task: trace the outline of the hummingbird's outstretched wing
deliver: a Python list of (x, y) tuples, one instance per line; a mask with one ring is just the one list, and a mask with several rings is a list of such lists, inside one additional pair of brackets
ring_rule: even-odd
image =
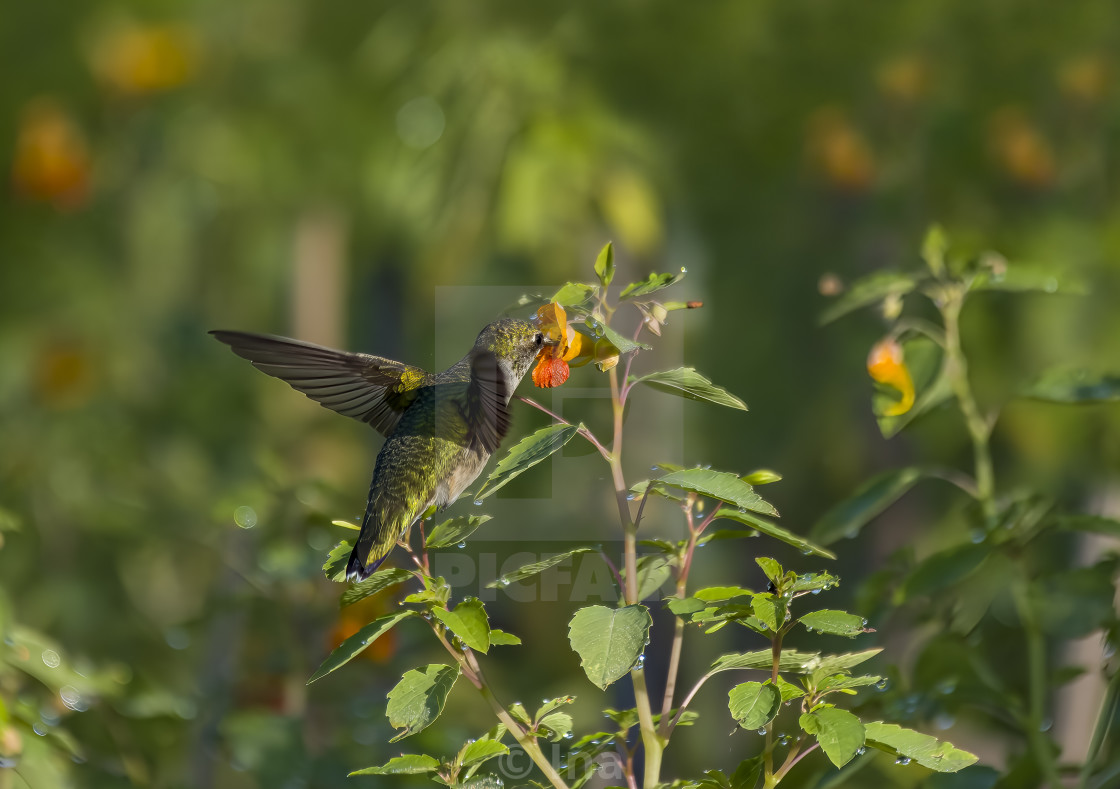
[(511, 396), (505, 377), (500, 369), (498, 360), (494, 353), (482, 350), (474, 356), (471, 363), (471, 376), (467, 394), (467, 419), (470, 439), (491, 455), (497, 450), (510, 425), (510, 413), (508, 403)]
[(386, 437), (394, 431), (404, 411), (415, 398), (418, 389), (429, 382), (430, 375), (422, 369), (378, 356), (340, 351), (288, 338), (234, 331), (215, 330), (210, 333), (260, 370), (284, 381), (316, 402), (339, 413), (368, 423)]

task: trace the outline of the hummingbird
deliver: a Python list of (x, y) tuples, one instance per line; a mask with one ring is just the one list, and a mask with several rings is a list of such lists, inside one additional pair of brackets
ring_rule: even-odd
[(477, 478), (510, 426), (509, 400), (543, 347), (557, 344), (531, 323), (520, 319), (502, 318), (486, 326), (463, 358), (443, 372), (432, 374), (418, 367), (374, 355), (342, 351), (288, 338), (236, 331), (215, 330), (210, 333), (262, 372), (280, 379), (328, 409), (367, 423), (386, 438), (377, 456), (364, 517), (345, 572), (348, 582), (368, 579), (411, 527), (433, 504), (440, 510), (450, 505)]

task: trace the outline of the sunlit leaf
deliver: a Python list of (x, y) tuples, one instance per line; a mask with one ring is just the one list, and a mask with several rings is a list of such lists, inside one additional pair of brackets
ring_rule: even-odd
[(378, 638), (388, 632), (397, 624), (408, 617), (415, 616), (416, 612), (410, 610), (397, 612), (380, 617), (362, 628), (356, 633), (343, 641), (328, 657), (306, 683), (310, 684), (336, 670), (356, 657)]
[(865, 742), (864, 726), (857, 717), (850, 712), (833, 707), (824, 707), (802, 715), (799, 720), (802, 730), (816, 737), (824, 753), (836, 767), (841, 767), (853, 758)]
[(451, 610), (436, 607), (432, 609), (432, 614), (466, 644), (469, 648), (485, 653), (489, 650), (490, 643), (490, 631), (488, 618), (483, 603), (476, 598), (468, 598)]
[(389, 741), (394, 742), (423, 730), (442, 713), (447, 698), (459, 675), (459, 668), (440, 664), (431, 664), (422, 668), (410, 670), (403, 675), (401, 680), (388, 694), (387, 716), (393, 728), (403, 729)]
[(622, 301), (643, 297), (666, 288), (683, 279), (686, 272), (682, 269), (680, 273), (675, 274), (669, 273), (656, 274), (652, 272), (645, 280), (629, 284), (624, 288), (619, 297)]
[(836, 559), (836, 554), (765, 519), (748, 512), (740, 512), (726, 508), (721, 508), (717, 514), (717, 519), (731, 520), (750, 527), (760, 533), (794, 547), (803, 553), (812, 554), (831, 559)]
[(493, 739), (480, 739), (466, 745), (462, 752), (461, 763), (462, 767), (470, 767), (484, 762), (497, 756), (508, 754), (509, 750), (507, 746)]
[(629, 672), (637, 663), (649, 639), (649, 630), (652, 625), (652, 618), (647, 608), (639, 603), (614, 609), (603, 606), (588, 606), (577, 611), (569, 624), (569, 638), (572, 648), (581, 657), (581, 665), (590, 682), (603, 689)]
[(506, 586), (513, 582), (519, 581), (540, 573), (567, 560), (574, 555), (591, 552), (597, 552), (598, 549), (584, 546), (543, 559), (523, 566), (502, 576), (487, 584), (487, 588), (495, 588), (501, 586)]
[(683, 367), (674, 370), (651, 373), (643, 376), (631, 379), (633, 384), (643, 383), (655, 389), (692, 400), (705, 401), (744, 411), (748, 410), (746, 405), (742, 400), (715, 384), (691, 367)]
[(405, 754), (391, 759), (384, 765), (366, 768), (351, 772), (348, 776), (369, 775), (399, 775), (424, 774), (437, 771), (440, 767), (440, 762), (433, 757), (425, 754)]
[(730, 690), (728, 706), (732, 716), (743, 729), (756, 730), (764, 726), (775, 717), (781, 707), (782, 700), (780, 690), (770, 683), (748, 682), (736, 686)]
[(932, 274), (936, 277), (941, 277), (945, 272), (945, 253), (948, 247), (948, 240), (943, 229), (935, 224), (928, 229), (921, 248), (921, 256)]
[(933, 737), (897, 725), (880, 722), (866, 723), (866, 740), (869, 745), (913, 760), (925, 767), (938, 772), (956, 772), (978, 761), (978, 757), (965, 751), (958, 749), (948, 742), (942, 742)]
[[(770, 648), (748, 652), (722, 655), (714, 661), (706, 675), (710, 676), (723, 671), (738, 669), (757, 669), (770, 671), (772, 667), (773, 655)], [(811, 665), (819, 660), (819, 653), (811, 653), (788, 649), (783, 649), (780, 658), (779, 670), (784, 672), (799, 673), (809, 673)]]
[(700, 468), (690, 468), (668, 474), (650, 484), (668, 485), (714, 498), (739, 508), (776, 516), (778, 511), (754, 491), (752, 486), (744, 482), (736, 475), (729, 473)]
[(398, 568), (384, 568), (376, 572), (367, 579), (351, 586), (344, 592), (340, 600), (340, 607), (346, 607), (386, 589), (414, 578), (413, 572)]
[(330, 551), (322, 569), (327, 579), (334, 582), (346, 582), (346, 569), (350, 555), (353, 549), (353, 542), (348, 540), (342, 540)]
[(613, 248), (612, 243), (608, 242), (598, 254), (594, 267), (595, 272), (601, 283), (604, 288), (610, 285), (615, 272), (615, 266)]
[(456, 517), (443, 522), (435, 527), (427, 538), (425, 544), (428, 549), (440, 549), (459, 544), (472, 534), (483, 524), (492, 518), (488, 515), (471, 515)]
[(499, 629), (492, 629), (490, 632), (490, 646), (503, 645), (519, 645), (522, 643), (521, 639), (517, 636)]
[(799, 618), (799, 623), (811, 631), (844, 636), (853, 637), (867, 631), (866, 622), (862, 617), (841, 611), (835, 610), (821, 610), (803, 615)]
[(826, 545), (843, 537), (854, 538), (864, 526), (907, 492), (926, 472), (920, 467), (905, 467), (886, 471), (873, 477), (862, 485), (847, 499), (833, 507), (810, 529), (810, 535), (816, 542)]
[(566, 424), (553, 424), (535, 432), (522, 440), (509, 451), (496, 466), (475, 498), (483, 499), (491, 495), (520, 474), (546, 459), (559, 450), (576, 435), (579, 427)]

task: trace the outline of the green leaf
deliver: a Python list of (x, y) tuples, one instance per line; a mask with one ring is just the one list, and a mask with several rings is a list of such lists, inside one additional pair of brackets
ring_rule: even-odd
[(566, 308), (576, 308), (584, 306), (589, 306), (595, 292), (595, 287), (584, 283), (568, 282), (553, 295), (550, 300)]
[(652, 373), (631, 379), (632, 384), (643, 383), (655, 389), (692, 400), (705, 401), (744, 411), (748, 410), (744, 402), (721, 387), (714, 385), (711, 381), (691, 367), (683, 367), (672, 370)]
[(515, 635), (511, 634), (499, 629), (493, 629), (489, 631), (491, 646), (502, 645), (521, 645), (521, 639)]
[(762, 569), (768, 580), (776, 584), (779, 583), (784, 573), (782, 566), (778, 561), (770, 557), (759, 557), (755, 559), (756, 564)]
[(866, 739), (868, 744), (911, 759), (928, 768), (937, 772), (956, 772), (978, 761), (978, 756), (956, 748), (948, 742), (940, 742), (935, 738), (897, 725), (880, 722), (873, 722), (866, 725)]
[[(637, 574), (638, 588), (637, 599), (644, 600), (654, 595), (669, 578), (672, 574), (675, 559), (661, 555), (642, 556), (637, 562)], [(625, 580), (625, 568), (621, 575)]]
[(652, 618), (647, 608), (639, 604), (613, 609), (602, 606), (588, 606), (577, 611), (569, 624), (569, 638), (572, 648), (581, 657), (581, 664), (587, 676), (592, 683), (603, 689), (630, 671), (637, 663), (648, 641)]
[(1074, 370), (1061, 369), (1048, 371), (1025, 388), (1021, 393), (1022, 397), (1050, 402), (1071, 404), (1076, 403), (1113, 402), (1120, 401), (1120, 375), (1116, 375), (1093, 372), (1082, 369)]
[(345, 582), (346, 567), (353, 548), (353, 541), (343, 540), (336, 545), (329, 553), (327, 559), (322, 568), (327, 580), (335, 582)]
[(528, 469), (546, 459), (559, 450), (575, 436), (581, 425), (553, 424), (535, 432), (515, 445), (499, 463), (487, 479), (483, 487), (475, 497), (480, 500), (490, 496), (510, 481)]
[(922, 561), (907, 578), (901, 589), (901, 598), (907, 600), (936, 592), (959, 583), (977, 571), (993, 550), (988, 544), (982, 543), (977, 544), (965, 543), (935, 554)]
[(752, 596), (752, 608), (755, 616), (770, 632), (776, 632), (785, 623), (786, 611), (784, 604), (771, 593), (762, 593)]
[(815, 677), (826, 676), (841, 671), (845, 672), (858, 665), (874, 657), (882, 652), (882, 648), (874, 648), (857, 652), (824, 656), (815, 661), (811, 668)]
[(939, 278), (945, 274), (945, 253), (948, 247), (948, 240), (942, 228), (935, 224), (928, 229), (921, 248), (921, 256), (933, 276)]
[(859, 616), (841, 611), (835, 610), (820, 610), (802, 615), (798, 621), (809, 630), (824, 633), (852, 637), (868, 631), (866, 627), (866, 620)]
[(471, 515), (456, 517), (443, 522), (435, 527), (427, 538), (425, 545), (427, 549), (440, 549), (459, 544), (472, 534), (483, 524), (492, 518), (488, 515)]
[(855, 310), (881, 301), (890, 296), (902, 296), (914, 290), (925, 275), (883, 270), (875, 272), (854, 282), (832, 305), (821, 314), (819, 324), (824, 325)]
[(810, 530), (810, 535), (816, 542), (827, 545), (843, 537), (854, 538), (864, 526), (907, 492), (926, 472), (920, 467), (907, 467), (889, 470), (873, 477), (861, 486), (847, 499), (830, 509)]
[(378, 638), (386, 633), (401, 621), (411, 616), (415, 616), (416, 612), (409, 610), (394, 613), (380, 617), (362, 628), (356, 633), (343, 641), (328, 657), (306, 683), (310, 684), (343, 666), (367, 648)]
[(1057, 529), (1069, 531), (1081, 531), (1102, 534), (1116, 537), (1120, 537), (1120, 521), (1103, 516), (1082, 514), (1060, 515), (1056, 520)]
[(878, 684), (883, 681), (884, 677), (873, 675), (866, 675), (855, 677), (847, 676), (843, 674), (835, 674), (824, 678), (817, 686), (818, 693), (846, 690)]
[(360, 531), (360, 525), (344, 520), (332, 520), (332, 524), (340, 527), (355, 531)]
[(389, 741), (394, 742), (418, 732), (430, 725), (442, 713), (447, 698), (459, 675), (459, 668), (440, 664), (431, 664), (422, 668), (410, 670), (403, 675), (401, 681), (387, 694), (388, 702), (385, 712), (393, 729), (404, 729)]
[(572, 695), (568, 695), (554, 698), (543, 703), (541, 707), (537, 709), (534, 719), (538, 721), (554, 711), (566, 705), (574, 703), (576, 697)]
[(805, 690), (787, 681), (779, 675), (777, 682), (777, 687), (780, 693), (782, 703), (803, 697), (805, 694)]
[(386, 568), (377, 571), (366, 580), (350, 586), (343, 594), (340, 600), (340, 607), (346, 607), (386, 589), (404, 582), (414, 577), (412, 572), (398, 568)]
[(760, 754), (741, 762), (732, 775), (730, 781), (731, 789), (755, 789), (762, 776), (764, 764), (764, 756)]
[(389, 760), (385, 765), (365, 768), (349, 773), (349, 776), (368, 775), (399, 775), (424, 774), (437, 771), (440, 767), (440, 762), (433, 757), (425, 754), (404, 754)]
[(615, 347), (620, 354), (624, 354), (639, 350), (651, 350), (652, 346), (625, 337), (598, 319), (589, 316), (582, 324), (574, 323), (570, 324), (573, 328), (595, 341), (605, 340)]
[(697, 590), (694, 595), (695, 598), (702, 601), (716, 601), (729, 600), (736, 597), (747, 596), (751, 596), (755, 593), (745, 588), (735, 586), (720, 586), (716, 587), (709, 587)]
[(708, 496), (740, 508), (774, 516), (778, 514), (775, 508), (755, 492), (752, 487), (734, 474), (700, 468), (690, 468), (670, 473), (650, 483), (653, 484), (666, 485)]
[(461, 767), (469, 767), (480, 764), (494, 757), (509, 754), (509, 748), (502, 743), (492, 739), (480, 739), (466, 745), (462, 752)]
[(615, 266), (612, 242), (608, 242), (601, 250), (598, 255), (594, 267), (595, 272), (600, 282), (604, 288), (610, 285), (615, 272)]
[(538, 719), (538, 730), (547, 730), (546, 733), (551, 741), (558, 742), (566, 738), (571, 735), (573, 723), (573, 719), (571, 715), (565, 712), (553, 712)]
[(432, 608), (433, 615), (472, 649), (484, 653), (488, 652), (490, 644), (490, 631), (488, 619), (483, 603), (478, 598), (468, 598), (451, 610)]
[(774, 483), (783, 480), (782, 475), (774, 471), (767, 469), (759, 469), (742, 477), (743, 481), (753, 486), (757, 486)]
[(620, 301), (639, 298), (664, 289), (683, 279), (686, 273), (683, 268), (679, 274), (665, 273), (659, 274), (651, 273), (645, 280), (629, 284), (624, 288), (619, 297)]
[(781, 691), (770, 683), (746, 682), (732, 688), (729, 693), (729, 709), (732, 716), (743, 729), (756, 730), (764, 726), (777, 715), (782, 703)]
[(567, 560), (574, 555), (591, 552), (596, 552), (598, 548), (586, 547), (580, 547), (575, 549), (548, 557), (539, 561), (528, 564), (506, 574), (487, 584), (487, 588), (495, 588), (501, 586), (507, 586), (513, 582), (519, 581), (540, 573)]
[(812, 712), (801, 715), (799, 722), (803, 730), (817, 738), (823, 752), (836, 767), (841, 767), (853, 758), (865, 742), (865, 733), (864, 726), (857, 717), (848, 711), (829, 706), (825, 706)]
[(989, 263), (987, 269), (978, 274), (971, 284), (970, 289), (974, 291), (995, 291), (1060, 293), (1070, 295), (1085, 295), (1088, 291), (1086, 284), (1077, 277), (1052, 266), (1022, 263), (1009, 265), (996, 255), (990, 259), (994, 264)]
[[(719, 657), (704, 676), (710, 676), (724, 671), (738, 669), (748, 669), (771, 670), (773, 657), (771, 648), (749, 652), (728, 654)], [(819, 653), (809, 653), (796, 650), (783, 649), (780, 657), (779, 671), (795, 673), (808, 673), (814, 663), (819, 662)]]
[(749, 527), (760, 533), (796, 548), (803, 553), (812, 554), (831, 559), (836, 559), (836, 554), (770, 521), (748, 512), (740, 512), (722, 507), (716, 515), (717, 519), (731, 520)]

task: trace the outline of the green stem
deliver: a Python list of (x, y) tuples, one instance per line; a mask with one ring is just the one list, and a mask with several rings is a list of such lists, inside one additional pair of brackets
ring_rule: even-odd
[(962, 291), (948, 294), (940, 306), (945, 326), (945, 348), (946, 354), (945, 371), (958, 402), (973, 444), (976, 482), (976, 496), (986, 517), (991, 518), (995, 516), (994, 477), (989, 445), (991, 425), (982, 415), (975, 399), (969, 380), (967, 362), (961, 344), (959, 317), (963, 303), (964, 295)]
[[(674, 635), (662, 704), (660, 723), (658, 731), (659, 736), (664, 739), (668, 737), (672, 727), (671, 713), (680, 664), (685, 626), (682, 618), (676, 616)], [(676, 596), (683, 599), (686, 595), (688, 578), (699, 532), (696, 528), (691, 505), (688, 505), (685, 510), (689, 532), (689, 539), (681, 561), (676, 587)]]
[(1052, 789), (1060, 789), (1063, 785), (1048, 737), (1043, 732), (1044, 711), (1047, 691), (1047, 668), (1046, 647), (1043, 633), (1029, 598), (1029, 582), (1021, 575), (1013, 581), (1012, 587), (1015, 603), (1026, 637), (1029, 684), (1028, 691), (1029, 706), (1025, 722), (1029, 746), (1038, 765)]
[(456, 660), (466, 677), (490, 706), (495, 714), (552, 785), (556, 789), (569, 789), (568, 785), (556, 770), (540, 748), (536, 738), (525, 731), (521, 725), (512, 717), (496, 697), (489, 685), (476, 658), (470, 649), (458, 650), (448, 641), (442, 628), (434, 621), (428, 621), (433, 631), (450, 655)]
[[(627, 488), (621, 465), (624, 405), (620, 398), (617, 368), (611, 368), (610, 377), (614, 423), (613, 441), (609, 459), (618, 509), (624, 535), (624, 564), (626, 573), (625, 602), (629, 605), (639, 604), (637, 576), (637, 526), (631, 516), (627, 496)], [(650, 700), (643, 669), (639, 667), (630, 671), (644, 750), (644, 789), (654, 789), (660, 782), (661, 762), (664, 744), (655, 727)]]
[(1094, 765), (1115, 713), (1118, 699), (1120, 695), (1120, 671), (1117, 671), (1109, 681), (1094, 728), (1090, 743), (1080, 773), (1078, 785), (1079, 789), (1087, 789)]

